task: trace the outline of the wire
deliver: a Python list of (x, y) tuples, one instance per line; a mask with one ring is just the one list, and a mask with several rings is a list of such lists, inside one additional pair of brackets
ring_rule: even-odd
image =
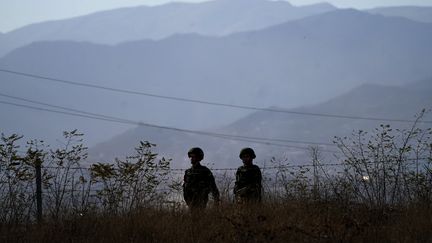
[[(24, 101), (35, 104), (44, 105), (50, 107), (56, 108), (83, 114), (92, 116), (99, 117), (121, 121), (123, 119), (120, 118), (93, 113), (61, 106), (48, 104), (49, 103), (45, 103), (29, 99), (15, 96), (8, 95), (3, 93), (0, 93), (0, 97), (1, 96), (18, 100)], [(217, 134), (220, 135), (232, 137), (235, 136), (236, 138), (247, 139), (270, 141), (280, 142), (295, 143), (313, 145), (315, 145), (336, 146), (337, 145), (331, 143), (313, 142), (307, 141), (291, 140), (287, 139), (267, 138), (257, 137), (243, 136), (237, 135)], [(283, 146), (285, 145), (280, 145)]]
[[(323, 167), (344, 166), (348, 166), (351, 164), (345, 163), (319, 163), (313, 164), (306, 163), (302, 164), (296, 164), (292, 165), (286, 164), (287, 165), (269, 166), (264, 166), (259, 168), (262, 170), (266, 170), (283, 169), (292, 168), (317, 167)], [(78, 166), (70, 167), (48, 166), (42, 166), (42, 168), (51, 169), (63, 169), (88, 170), (92, 168), (90, 167), (86, 167)], [(237, 168), (230, 167), (224, 168), (214, 168), (208, 167), (213, 171), (231, 171), (239, 169)], [(408, 158), (402, 160), (404, 161), (412, 161), (425, 160), (429, 160), (430, 158), (423, 157), (421, 158)], [(181, 172), (186, 170), (189, 168), (167, 168), (166, 171), (174, 172), (176, 171)], [(368, 162), (364, 164), (373, 165), (378, 163), (376, 162)], [(410, 162), (406, 164), (409, 165), (413, 165), (417, 162)], [(383, 162), (380, 162), (377, 164), (382, 164)], [(362, 163), (360, 163), (360, 165), (365, 165)], [(387, 161), (383, 161), (385, 162), (389, 162)], [(113, 169), (116, 170), (116, 168)]]
[[(262, 170), (286, 169), (289, 168), (297, 168), (310, 167), (317, 166), (317, 167), (321, 166), (325, 167), (330, 166), (342, 166), (346, 164), (340, 163), (335, 163), (329, 164), (331, 163), (327, 164), (319, 164), (315, 165), (311, 164), (297, 165), (285, 165), (266, 167), (266, 166), (259, 168)], [(92, 168), (90, 167), (66, 167), (48, 166), (44, 166), (41, 168), (50, 169), (61, 169), (82, 170), (88, 170)], [(210, 170), (215, 171), (233, 171), (239, 169), (237, 168), (210, 168)], [(166, 171), (179, 172), (185, 171), (188, 169), (186, 168), (170, 168)]]
[[(92, 84), (78, 82), (74, 81), (55, 78), (33, 74), (5, 69), (0, 69), (0, 72), (8, 73), (16, 75), (34, 78), (49, 81), (71, 85), (104, 90), (113, 92), (136, 95), (144, 96), (163, 99), (179, 101), (183, 102), (196, 103), (208, 105), (225, 107), (249, 110), (282, 113), (299, 115), (323, 117), (344, 119), (361, 120), (379, 121), (392, 122), (407, 122), (411, 123), (416, 121), (413, 120), (370, 117), (354, 116), (333, 114), (319, 113), (304, 112), (281, 110), (280, 109), (264, 108), (242, 105), (236, 105), (224, 103), (216, 102), (194, 99), (170, 96), (149, 93), (145, 92), (122, 89)], [(417, 121), (420, 123), (432, 123), (432, 121)]]
[[(0, 104), (4, 104), (12, 106), (42, 111), (61, 114), (92, 119), (99, 120), (107, 121), (117, 123), (133, 125), (149, 127), (162, 129), (180, 132), (207, 136), (229, 140), (240, 141), (245, 141), (260, 144), (272, 146), (279, 146), (296, 149), (309, 150), (309, 148), (282, 144), (278, 144), (269, 142), (260, 141), (261, 138), (224, 134), (184, 129), (182, 129), (173, 127), (163, 126), (140, 122), (108, 116), (103, 115), (99, 115), (94, 113), (84, 112), (88, 114), (82, 114), (65, 111), (60, 111), (44, 108), (26, 105), (10, 102), (4, 101), (0, 101)], [(336, 151), (328, 151), (320, 150), (323, 152), (327, 152), (336, 153)], [(307, 144), (304, 142), (298, 142), (296, 143)]]
[(31, 103), (36, 104), (42, 105), (54, 108), (61, 109), (68, 111), (74, 112), (97, 117), (101, 117), (109, 119), (119, 119), (114, 117), (106, 116), (101, 114), (97, 114), (80, 110), (75, 109), (61, 106), (53, 105), (46, 103), (28, 99), (14, 96), (9, 95), (2, 93), (0, 93), (0, 96), (23, 101)]

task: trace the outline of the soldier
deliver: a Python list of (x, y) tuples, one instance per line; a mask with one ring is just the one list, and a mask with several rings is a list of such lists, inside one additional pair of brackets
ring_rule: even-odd
[(190, 159), (192, 167), (186, 170), (184, 177), (183, 191), (184, 199), (190, 209), (190, 210), (201, 209), (205, 209), (208, 201), (208, 194), (211, 192), (214, 200), (217, 205), (219, 202), (219, 192), (215, 182), (215, 179), (211, 171), (206, 167), (201, 165), (200, 162), (205, 156), (201, 148), (196, 147), (188, 150), (188, 156)]
[(256, 156), (253, 149), (249, 148), (245, 148), (241, 150), (241, 151), (239, 156), (244, 165), (239, 167), (236, 173), (236, 179), (235, 183), (234, 192), (235, 198), (237, 203), (255, 203), (261, 201), (262, 187), (262, 175), (259, 167), (253, 164), (253, 160)]

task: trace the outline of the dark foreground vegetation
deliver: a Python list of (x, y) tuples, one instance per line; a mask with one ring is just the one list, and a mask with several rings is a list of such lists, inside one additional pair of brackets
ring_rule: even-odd
[(141, 141), (133, 155), (110, 162), (86, 163), (87, 149), (82, 142), (82, 135), (75, 131), (65, 132), (63, 147), (52, 148), (37, 140), (29, 141), (23, 145), (21, 136), (14, 134), (7, 136), (2, 134), (0, 145), (0, 242), (432, 242), (432, 129), (419, 123), (422, 113), (411, 128), (399, 130), (384, 124), (372, 132), (359, 131), (345, 138), (335, 138), (334, 142), (340, 152), (332, 166), (323, 162), (318, 148), (311, 148), (311, 165), (291, 165), (285, 160), (271, 160), (272, 167), (263, 168), (265, 198), (260, 205), (236, 205), (232, 203), (233, 178), (227, 174), (216, 174), (217, 183), (221, 192), (222, 202), (218, 207), (210, 203), (208, 210), (192, 214), (185, 208), (181, 196), (182, 171), (170, 169), (170, 161), (152, 152), (153, 144)]
[(12, 225), (2, 225), (1, 232), (2, 242), (432, 242), (432, 210), (430, 205), (411, 205), (389, 208), (369, 208), (362, 205), (351, 205), (347, 207), (336, 202), (316, 202), (303, 200), (280, 203), (266, 203), (258, 207), (246, 208), (236, 207), (232, 205), (222, 205), (218, 208), (212, 208), (196, 216), (184, 211), (172, 211), (152, 209), (145, 209), (134, 211), (122, 216), (102, 215), (95, 215), (91, 214), (54, 221), (49, 220), (40, 224)]

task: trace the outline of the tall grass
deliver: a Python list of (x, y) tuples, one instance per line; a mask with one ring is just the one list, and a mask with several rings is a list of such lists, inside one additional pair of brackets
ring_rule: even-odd
[[(311, 160), (313, 167), (294, 167), (284, 160), (271, 162), (279, 168), (272, 173), (265, 171), (265, 197), (263, 203), (256, 205), (237, 205), (232, 203), (232, 177), (225, 173), (216, 177), (223, 200), (221, 204), (193, 214), (183, 206), (181, 196), (181, 180), (169, 178), (171, 161), (152, 153), (153, 144), (141, 141), (133, 155), (110, 162), (96, 163), (85, 169), (82, 164), (87, 156), (87, 149), (82, 143), (82, 134), (74, 131), (64, 133), (64, 148), (53, 149), (36, 140), (27, 142), (26, 152), (19, 152), (19, 142), (22, 137), (14, 134), (10, 136), (2, 135), (0, 147), (0, 242), (233, 242), (432, 242), (432, 128), (419, 129), (416, 122), (409, 130), (394, 130), (385, 124), (371, 133), (360, 131), (347, 138), (335, 138), (335, 143), (343, 155), (339, 160), (340, 165), (337, 170), (328, 170), (319, 155), (319, 149), (311, 149)], [(44, 221), (35, 223), (35, 205), (34, 164), (43, 160)]]
[(158, 209), (143, 209), (132, 212), (126, 215), (116, 216), (92, 214), (64, 219), (60, 222), (48, 221), (38, 225), (31, 224), (13, 228), (1, 227), (2, 242), (153, 242), (367, 242), (430, 242), (432, 238), (432, 209), (423, 205), (411, 205), (407, 207), (392, 208), (385, 211), (377, 210), (360, 205), (348, 207), (344, 207), (334, 202), (291, 201), (283, 203), (266, 203), (261, 205), (246, 207), (241, 207), (230, 204), (223, 204), (219, 207), (206, 210), (196, 215), (192, 215), (186, 211), (174, 211)]

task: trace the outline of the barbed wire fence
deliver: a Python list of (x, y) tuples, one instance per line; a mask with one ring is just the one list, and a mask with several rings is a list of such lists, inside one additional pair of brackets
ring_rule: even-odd
[[(78, 198), (86, 196), (87, 200), (96, 206), (103, 206), (97, 201), (97, 197), (107, 192), (103, 187), (92, 184), (88, 184), (91, 179), (91, 170), (92, 166), (72, 166), (67, 168), (56, 166), (43, 166), (41, 159), (35, 163), (35, 177), (33, 182), (26, 192), (34, 199), (30, 206), (36, 205), (35, 213), (37, 222), (43, 221), (44, 209), (48, 209), (47, 205), (50, 200), (57, 197), (56, 193), (62, 193), (64, 197)], [(342, 172), (347, 164), (340, 161), (340, 163), (315, 163), (293, 164), (282, 164), (273, 166), (265, 165), (261, 167), (264, 178), (264, 189), (268, 198), (278, 198), (292, 196), (289, 191), (297, 190), (297, 196), (308, 191), (316, 190), (325, 183), (321, 179), (317, 179), (316, 171), (321, 170), (324, 174), (329, 173), (334, 175), (338, 172)], [(182, 180), (182, 176), (187, 168), (168, 168), (167, 170), (170, 177), (170, 182), (154, 189), (152, 193), (159, 195), (163, 195), (163, 201), (164, 207), (171, 208), (180, 208), (182, 205), (182, 189), (181, 184)], [(81, 186), (74, 187), (72, 182), (69, 187), (62, 186), (61, 190), (45, 185), (43, 176), (48, 174), (53, 170), (61, 170), (80, 171), (78, 178), (84, 182)], [(238, 168), (229, 167), (225, 168), (210, 168), (213, 172), (220, 187), (222, 196), (228, 201), (232, 201), (232, 191), (235, 173)], [(428, 162), (431, 158), (423, 157), (425, 158), (406, 158), (407, 164), (415, 166), (419, 161)], [(83, 215), (85, 210), (76, 210), (77, 215)], [(70, 172), (69, 176), (73, 177), (78, 175)], [(372, 178), (361, 178), (366, 182)]]
[[(154, 163), (158, 155), (149, 151), (153, 145), (148, 142), (140, 142), (138, 155), (128, 157), (124, 160), (117, 159), (111, 164), (96, 163), (89, 166), (82, 166), (81, 162), (85, 162), (87, 157), (86, 149), (79, 138), (80, 134), (74, 131), (63, 134), (67, 140), (65, 148), (53, 150), (38, 150), (37, 142), (30, 143), (28, 151), (19, 151), (14, 142), (22, 138), (17, 135), (13, 135), (7, 138), (2, 136), (0, 174), (0, 188), (1, 204), (6, 215), (0, 215), (0, 222), (7, 222), (11, 219), (43, 221), (44, 210), (49, 210), (49, 214), (55, 218), (62, 217), (62, 210), (67, 211), (72, 208), (72, 213), (76, 214), (97, 209), (106, 213), (117, 213), (148, 205), (164, 207), (163, 202), (169, 203), (177, 207), (181, 204), (182, 178), (186, 168), (171, 168), (169, 162), (159, 158), (159, 162)], [(261, 167), (264, 177), (264, 189), (271, 199), (284, 198), (321, 197), (321, 190), (326, 198), (336, 195), (347, 200), (352, 198), (375, 205), (381, 205), (400, 202), (400, 200), (411, 200), (421, 197), (432, 201), (432, 146), (431, 142), (432, 128), (422, 131), (414, 129), (415, 123), (413, 129), (401, 132), (400, 139), (391, 135), (390, 126), (383, 126), (368, 143), (364, 138), (364, 133), (360, 131), (355, 141), (338, 140), (338, 147), (342, 155), (337, 163), (324, 163), (316, 156), (312, 158), (311, 163), (291, 164), (286, 161), (271, 161), (270, 165), (264, 163)], [(238, 169), (233, 167), (215, 168), (209, 166), (217, 178), (225, 199), (230, 202), (234, 172)], [(149, 164), (137, 166), (129, 161), (130, 158)], [(345, 142), (352, 142), (354, 148), (350, 148)], [(215, 137), (221, 134), (210, 134)], [(44, 159), (50, 160), (45, 164)]]

